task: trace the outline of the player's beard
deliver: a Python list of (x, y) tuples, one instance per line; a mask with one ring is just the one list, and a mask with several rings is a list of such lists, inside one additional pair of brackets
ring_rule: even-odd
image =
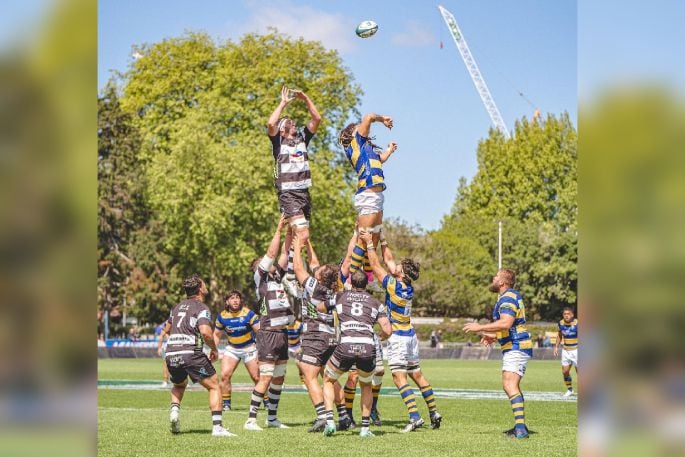
[(499, 292), (499, 286), (495, 283), (493, 282), (488, 288), (489, 291), (494, 292)]

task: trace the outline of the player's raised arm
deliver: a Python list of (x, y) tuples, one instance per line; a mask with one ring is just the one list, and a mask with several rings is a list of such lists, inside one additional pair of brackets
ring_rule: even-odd
[[(278, 265), (283, 269), (287, 269), (288, 261), (289, 251), (292, 245), (293, 239), (293, 232), (292, 227), (288, 226), (285, 239), (283, 243), (278, 261)], [(287, 224), (287, 220), (284, 219), (284, 224)]]
[(295, 236), (294, 240), (293, 259), (293, 268), (297, 279), (299, 283), (303, 285), (309, 276), (309, 274), (305, 268), (302, 257), (302, 241), (299, 237)]
[(304, 92), (300, 91), (296, 93), (296, 97), (304, 101), (310, 114), (310, 120), (307, 125), (307, 129), (313, 134), (315, 134), (321, 121), (321, 116), (313, 102)]
[(395, 261), (394, 256), (389, 246), (387, 241), (384, 236), (383, 231), (380, 231), (380, 239), (381, 251), (383, 259), (391, 274), (394, 274), (397, 266)]
[(340, 267), (340, 271), (342, 276), (346, 278), (349, 274), (351, 262), (351, 258), (358, 239), (358, 230), (356, 226), (353, 234), (349, 241), (346, 254)]
[(385, 163), (388, 159), (397, 149), (397, 143), (395, 142), (390, 142), (385, 150), (380, 154), (379, 155), (381, 163)]
[(268, 136), (275, 136), (278, 132), (278, 122), (283, 110), (287, 105), (290, 101), (287, 96), (287, 90), (286, 86), (283, 86), (281, 92), (281, 100), (279, 104), (273, 112), (269, 118), (267, 124)]
[(382, 122), (387, 128), (392, 129), (393, 125), (392, 117), (370, 113), (363, 117), (361, 122), (357, 127), (357, 131), (360, 135), (364, 137), (368, 137), (370, 133), (370, 127), (373, 122)]
[(281, 216), (279, 220), (278, 225), (274, 233), (273, 237), (269, 246), (267, 250), (266, 256), (270, 259), (275, 259), (278, 254), (279, 250), (281, 231), (287, 222), (284, 216)]
[(373, 272), (376, 277), (381, 283), (388, 274), (385, 269), (381, 266), (380, 262), (375, 250), (372, 239), (372, 234), (367, 231), (361, 231), (359, 237), (366, 245), (366, 249), (370, 265)]

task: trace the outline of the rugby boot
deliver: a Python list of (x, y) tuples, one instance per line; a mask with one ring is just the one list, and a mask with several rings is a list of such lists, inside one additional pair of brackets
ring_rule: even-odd
[(308, 431), (308, 432), (313, 433), (323, 431), (326, 426), (326, 419), (316, 419), (312, 426)]
[(180, 433), (180, 427), (179, 410), (171, 410), (170, 415), (170, 429), (172, 434), (176, 434)]
[(238, 435), (232, 433), (223, 427), (221, 426), (215, 426), (212, 432), (212, 436), (233, 437), (237, 436)]
[(362, 429), (360, 432), (359, 436), (363, 438), (374, 437), (376, 436), (368, 429)]
[(433, 413), (430, 418), (431, 422), (430, 428), (433, 429), (439, 429), (441, 425), (442, 416), (437, 412)]
[(255, 431), (262, 431), (263, 429), (257, 424), (255, 419), (248, 419), (245, 423), (243, 428), (246, 430)]
[(404, 428), (401, 432), (402, 433), (406, 433), (414, 431), (424, 425), (424, 419), (420, 418), (416, 420), (410, 420), (409, 422)]
[(341, 418), (338, 423), (338, 430), (343, 431), (349, 430), (352, 425), (352, 421), (348, 416), (344, 416), (346, 417)]
[(291, 427), (281, 423), (278, 419), (277, 419), (269, 421), (267, 419), (266, 424), (267, 428), (272, 428), (287, 429)]
[(331, 421), (332, 422), (327, 422), (324, 429), (323, 434), (328, 437), (333, 435), (336, 432), (336, 428), (335, 423)]

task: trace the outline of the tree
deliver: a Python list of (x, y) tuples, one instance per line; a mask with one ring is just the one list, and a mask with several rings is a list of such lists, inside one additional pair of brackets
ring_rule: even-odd
[[(476, 292), (486, 287), (497, 267), (497, 221), (504, 220), (503, 266), (512, 268), (518, 272), (518, 283), (528, 307), (529, 318), (556, 318), (564, 305), (575, 305), (577, 298), (577, 181), (576, 174), (577, 152), (577, 133), (566, 113), (558, 118), (550, 115), (542, 122), (528, 122), (525, 118), (516, 123), (514, 136), (508, 141), (498, 132), (491, 130), (489, 137), (480, 142), (478, 148), (478, 171), (470, 183), (461, 181), (451, 214), (444, 219), (442, 227), (430, 237), (438, 247), (433, 253), (450, 257), (461, 266), (461, 271), (468, 273), (470, 266), (477, 265), (485, 269), (482, 275), (465, 273), (463, 285), (452, 284), (433, 298), (443, 304), (450, 298), (461, 302), (451, 308), (466, 312), (473, 309), (464, 299), (474, 304), (483, 302), (482, 294)], [(457, 287), (463, 287), (468, 293), (459, 294)]]
[[(248, 266), (253, 258), (264, 253), (277, 222), (279, 210), (273, 180), (273, 161), (270, 142), (265, 131), (266, 121), (278, 102), (282, 84), (300, 87), (313, 99), (324, 118), (309, 148), (312, 172), (312, 240), (322, 261), (334, 262), (344, 254), (354, 217), (351, 170), (336, 143), (337, 133), (351, 117), (360, 115), (356, 109), (361, 91), (335, 51), (326, 51), (320, 43), (295, 40), (273, 31), (265, 36), (247, 34), (238, 43), (228, 42), (217, 45), (205, 34), (190, 34), (137, 48), (144, 57), (137, 59), (125, 76), (121, 105), (132, 114), (143, 139), (138, 158), (146, 180), (146, 200), (164, 230), (163, 249), (181, 277), (195, 271), (207, 278), (215, 299), (232, 287), (251, 293), (252, 287)], [(286, 114), (302, 124), (309, 119), (303, 103), (292, 102)]]

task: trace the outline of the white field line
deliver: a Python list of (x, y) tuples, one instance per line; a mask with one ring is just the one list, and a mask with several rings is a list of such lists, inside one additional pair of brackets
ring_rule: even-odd
[[(499, 390), (467, 389), (453, 389), (433, 388), (434, 394), (436, 398), (471, 400), (507, 400), (506, 394)], [(157, 391), (168, 391), (171, 387), (162, 387), (160, 382), (150, 382), (150, 383), (118, 381), (112, 384), (103, 384), (98, 386), (98, 389), (109, 390), (134, 390)], [(562, 392), (553, 392), (523, 391), (525, 399), (535, 401), (576, 402), (578, 397), (564, 397)], [(285, 385), (284, 393), (297, 393), (302, 394), (307, 391), (301, 386)], [(233, 391), (240, 392), (251, 392), (254, 385), (246, 384), (233, 384)], [(381, 392), (381, 396), (399, 396), (399, 392), (396, 389), (384, 387)], [(204, 390), (200, 385), (189, 385), (186, 390), (195, 391), (199, 391)], [(135, 407), (131, 410), (138, 410)], [(99, 408), (102, 410), (108, 408)]]

